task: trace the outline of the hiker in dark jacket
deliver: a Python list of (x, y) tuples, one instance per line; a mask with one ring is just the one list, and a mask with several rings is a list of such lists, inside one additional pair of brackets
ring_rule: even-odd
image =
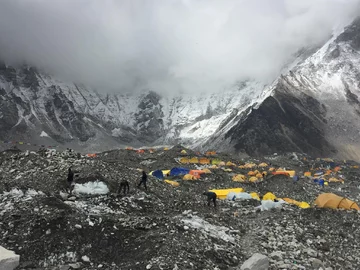
[(118, 191), (118, 194), (120, 194), (122, 190), (124, 190), (124, 194), (129, 193), (129, 182), (126, 180), (122, 180), (120, 183)]
[(216, 206), (216, 200), (217, 196), (216, 193), (208, 191), (209, 192), (205, 192), (202, 194), (207, 196), (208, 207), (209, 205), (210, 207), (211, 200), (213, 203), (215, 208)]
[(69, 192), (71, 195), (74, 188), (74, 171), (73, 173), (71, 166), (68, 170), (68, 174), (67, 179)]
[(142, 177), (140, 183), (139, 182), (138, 187), (140, 187), (142, 183), (144, 186), (146, 191), (147, 189), (147, 184), (146, 186), (147, 179), (147, 175), (145, 171), (143, 169), (142, 173)]

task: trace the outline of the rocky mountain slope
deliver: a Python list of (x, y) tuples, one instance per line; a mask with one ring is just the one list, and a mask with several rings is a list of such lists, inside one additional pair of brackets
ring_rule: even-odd
[[(360, 108), (358, 96), (360, 91), (359, 79), (360, 48), (359, 43), (360, 22), (359, 18), (342, 32), (336, 33), (320, 50), (306, 49), (274, 83), (268, 86), (258, 82), (246, 81), (212, 94), (161, 95), (151, 91), (131, 94), (103, 94), (102, 90), (95, 91), (78, 84), (62, 82), (31, 67), (26, 66), (15, 68), (2, 64), (0, 70), (0, 140), (30, 140), (34, 142), (48, 141), (52, 143), (77, 148), (81, 147), (84, 151), (101, 150), (127, 145), (135, 146), (182, 143), (189, 146), (207, 149), (212, 148), (230, 151), (242, 151), (254, 155), (293, 151), (305, 152), (315, 155), (335, 155), (339, 157), (360, 159), (357, 140), (360, 130), (359, 118)], [(44, 130), (46, 138), (39, 136)]]
[[(359, 164), (335, 161), (341, 168), (343, 183), (331, 182), (323, 188), (310, 179), (302, 177), (296, 184), (291, 178), (281, 175), (269, 177), (257, 182), (232, 182), (233, 174), (247, 174), (250, 170), (237, 166), (210, 168), (211, 172), (194, 181), (182, 181), (182, 176), (170, 178), (180, 184), (174, 187), (149, 175), (147, 191), (136, 187), (140, 177), (139, 167), (147, 171), (177, 167), (182, 148), (175, 147), (167, 151), (159, 150), (154, 153), (139, 154), (134, 151), (118, 150), (101, 153), (95, 158), (88, 158), (72, 152), (20, 152), (10, 151), (0, 152), (0, 240), (2, 246), (20, 255), (20, 269), (50, 269), (54, 270), (73, 269), (213, 269), (224, 270), (239, 269), (246, 259), (257, 253), (266, 254), (270, 265), (269, 269), (346, 269), (359, 269), (360, 259), (358, 255), (359, 245), (360, 216), (358, 211), (317, 208), (312, 204), (320, 192), (332, 192), (359, 202)], [(285, 203), (279, 208), (261, 211), (258, 206), (263, 203), (255, 199), (237, 200), (218, 200), (217, 209), (206, 206), (206, 197), (201, 193), (212, 188), (243, 188), (247, 192), (256, 192), (261, 196), (270, 191), (280, 198), (289, 198), (310, 203), (312, 208), (304, 209)], [(227, 155), (216, 156), (223, 161), (229, 160), (238, 165), (247, 162), (271, 162), (274, 167), (285, 167), (293, 169), (300, 175), (311, 167), (323, 167), (319, 170), (326, 172), (329, 162), (315, 160), (307, 155), (293, 155), (264, 157), (260, 160), (251, 159), (239, 160)], [(67, 168), (72, 165), (77, 174), (74, 197), (65, 193)], [(130, 194), (116, 196), (120, 180), (128, 180), (130, 184)], [(107, 188), (104, 193), (95, 183), (104, 183)], [(187, 164), (187, 169), (199, 168), (197, 164)], [(269, 168), (258, 168), (267, 172)]]

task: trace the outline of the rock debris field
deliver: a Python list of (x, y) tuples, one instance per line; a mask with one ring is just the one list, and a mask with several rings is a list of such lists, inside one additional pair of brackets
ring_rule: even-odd
[[(176, 146), (168, 150), (158, 149), (153, 152), (138, 153), (131, 150), (115, 150), (88, 157), (70, 151), (58, 152), (51, 150), (36, 152), (9, 150), (0, 153), (0, 245), (20, 256), (18, 269), (190, 269), (261, 269), (360, 269), (360, 213), (355, 210), (331, 209), (316, 207), (314, 201), (320, 193), (332, 193), (360, 203), (360, 171), (357, 163), (349, 161), (332, 161), (313, 158), (300, 154), (276, 155), (256, 159), (236, 157), (224, 154), (216, 154), (216, 158), (236, 164), (229, 168), (220, 166), (209, 168), (212, 173), (202, 174), (198, 180), (186, 181), (179, 177), (164, 177), (177, 182), (180, 186), (173, 186), (153, 176), (148, 176), (148, 190), (137, 188), (143, 169), (147, 172), (181, 167), (191, 169), (202, 169), (212, 165), (190, 164), (180, 164), (182, 146)], [(207, 206), (205, 190), (243, 187), (245, 192), (257, 192), (260, 197), (270, 191), (277, 197), (307, 202), (311, 207), (303, 209), (295, 205), (282, 202), (274, 208), (265, 211), (261, 206), (264, 201), (253, 199), (218, 200), (216, 208)], [(277, 169), (282, 168), (295, 170), (300, 179), (296, 181), (285, 175), (273, 175), (269, 172), (262, 180), (237, 182), (231, 179), (237, 174), (247, 175), (249, 170), (238, 166), (250, 162), (257, 164), (264, 162)], [(344, 182), (329, 182), (323, 187), (308, 177), (303, 177), (304, 171), (329, 170), (329, 162), (342, 168), (338, 174)], [(76, 188), (71, 196), (67, 192), (67, 171), (71, 165), (75, 173)], [(130, 193), (126, 195), (116, 193), (121, 180), (127, 180), (130, 184)], [(196, 156), (191, 150), (185, 149), (188, 156)]]

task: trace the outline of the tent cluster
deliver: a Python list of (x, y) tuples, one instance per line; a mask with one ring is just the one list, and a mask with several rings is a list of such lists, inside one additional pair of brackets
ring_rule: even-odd
[[(186, 168), (176, 167), (169, 170), (157, 170), (150, 172), (150, 175), (162, 180), (165, 180), (165, 182), (174, 186), (179, 186), (180, 184), (176, 181), (173, 180), (196, 180), (200, 179), (203, 174), (208, 174), (212, 172), (210, 170), (206, 168), (202, 170), (191, 170)], [(170, 178), (171, 176), (172, 180), (166, 179), (164, 178)]]
[(322, 185), (328, 185), (328, 183), (344, 183), (345, 178), (344, 177), (341, 173), (342, 168), (339, 166), (335, 166), (335, 167), (331, 169), (327, 168), (328, 169), (322, 169), (316, 168), (316, 170), (315, 170), (304, 172), (304, 177), (311, 179), (316, 183)]

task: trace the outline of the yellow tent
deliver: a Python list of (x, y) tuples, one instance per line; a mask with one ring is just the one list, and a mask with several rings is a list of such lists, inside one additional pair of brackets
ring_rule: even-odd
[(321, 208), (342, 209), (351, 210), (349, 209), (354, 209), (359, 211), (360, 209), (359, 207), (355, 202), (343, 197), (341, 197), (335, 194), (329, 193), (324, 193), (319, 195), (315, 201), (315, 205), (316, 205)]
[(228, 172), (232, 172), (232, 169), (228, 168), (223, 168), (223, 171)]
[(226, 163), (226, 166), (236, 166), (236, 164), (229, 161)]
[(243, 169), (246, 167), (244, 165), (240, 165), (239, 167), (238, 165), (238, 168)]
[(216, 165), (213, 165), (208, 168), (212, 169), (216, 169), (220, 168)]
[(249, 171), (248, 174), (250, 176), (255, 176), (257, 174), (253, 171)]
[(221, 161), (218, 163), (218, 166), (225, 166), (226, 165), (225, 162)]
[(251, 192), (250, 194), (254, 200), (255, 199), (260, 200), (260, 199), (259, 195), (255, 192)]
[(183, 154), (187, 154), (187, 151), (185, 150), (183, 150), (179, 153)]
[(201, 170), (203, 171), (203, 172), (207, 174), (211, 174), (212, 172), (207, 168), (205, 168)]
[(185, 157), (183, 157), (180, 159), (180, 163), (184, 164), (188, 164), (189, 163), (189, 159)]
[(271, 172), (275, 170), (276, 169), (272, 167), (268, 169), (270, 170), (269, 171)]
[(195, 176), (190, 174), (186, 174), (185, 176), (184, 174), (183, 180), (197, 180)]
[(262, 179), (263, 177), (264, 176), (260, 173), (256, 174), (256, 176), (258, 179)]
[(245, 182), (246, 180), (246, 176), (241, 174), (237, 174), (239, 175), (234, 175), (232, 179), (233, 181), (240, 182)]
[(249, 169), (256, 167), (256, 164), (252, 163), (247, 163), (243, 166), (246, 168), (250, 168)]
[(249, 180), (250, 182), (254, 182), (258, 181), (258, 178), (254, 176), (250, 177)]
[(276, 197), (273, 193), (269, 192), (267, 193), (263, 196), (263, 200), (270, 200), (274, 201), (275, 198), (276, 200)]
[(189, 162), (190, 163), (195, 164), (199, 163), (199, 161), (197, 157), (194, 157), (190, 159)]
[(217, 197), (217, 198), (222, 199), (226, 199), (228, 193), (231, 192), (235, 192), (237, 193), (244, 192), (244, 189), (242, 188), (234, 188), (230, 189), (218, 189), (208, 190), (215, 193), (216, 193)]
[(212, 159), (211, 162), (212, 165), (220, 165), (218, 164), (222, 161), (219, 159)]
[(311, 172), (305, 172), (304, 175), (306, 177), (311, 177), (311, 175), (312, 177)]
[(164, 150), (165, 151), (169, 150), (169, 148), (167, 147), (165, 147)]
[(169, 180), (164, 180), (165, 182), (175, 187), (181, 186), (180, 185), (178, 182)]
[(268, 173), (267, 171), (263, 171), (262, 174), (266, 176)]
[(268, 167), (268, 164), (266, 163), (261, 163), (257, 166), (264, 168), (264, 167)]

